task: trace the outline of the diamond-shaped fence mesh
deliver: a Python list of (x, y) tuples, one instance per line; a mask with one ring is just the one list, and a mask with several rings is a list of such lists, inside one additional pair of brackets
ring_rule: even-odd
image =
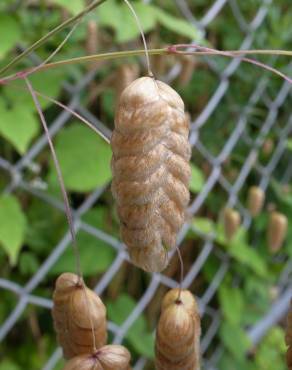
[[(276, 93), (269, 90), (271, 76), (256, 67), (250, 67), (257, 71), (257, 76), (247, 81), (240, 79), (240, 70), (242, 66), (240, 59), (220, 60), (220, 58), (205, 57), (203, 61), (215, 79), (216, 83), (210, 83), (209, 97), (198, 102), (193, 100), (192, 105), (199, 104), (200, 110), (192, 116), (190, 142), (193, 148), (193, 155), (199, 166), (202, 162), (207, 169), (205, 183), (201, 191), (193, 197), (188, 210), (190, 217), (198, 214), (204, 207), (206, 200), (213, 192), (217, 192), (228, 206), (238, 209), (242, 215), (244, 228), (251, 228), (251, 217), (244, 204), (241, 191), (251, 175), (255, 184), (266, 190), (274, 176), (281, 184), (289, 184), (292, 176), (292, 159), (287, 151), (286, 140), (292, 132), (292, 116), (288, 113), (291, 106), (291, 92), (289, 83), (280, 80)], [(196, 229), (195, 224), (186, 223), (179, 235), (178, 245), (183, 245), (190, 229), (198, 235), (197, 244), (198, 253), (192, 264), (185, 265), (184, 288), (192, 287), (210, 259), (216, 267), (209, 285), (204, 285), (198, 289), (198, 300), (202, 317), (203, 334), (201, 344), (202, 355), (205, 369), (215, 369), (224, 349), (217, 337), (222, 315), (212, 302), (223, 279), (230, 269), (232, 262), (224, 250), (217, 247), (213, 235)], [(271, 0), (257, 1), (258, 9), (250, 19), (246, 19), (237, 0), (220, 0), (203, 2), (208, 4), (202, 17), (197, 19), (186, 0), (175, 0), (178, 12), (205, 34), (212, 33), (213, 24), (224, 21), (225, 17), (232, 18), (240, 35), (241, 43), (235, 46), (239, 49), (250, 49), (256, 44), (258, 34), (272, 4)], [(15, 305), (0, 327), (0, 340), (4, 340), (18, 322), (29, 304), (39, 307), (38, 314), (42, 316), (42, 311), (51, 309), (53, 301), (38, 294), (38, 288), (70, 243), (70, 235), (67, 231), (51, 251), (39, 269), (23, 286), (8, 280), (0, 279), (0, 288), (15, 294)], [(76, 232), (86, 233), (96, 238), (97, 245), (101, 240), (115, 251), (115, 260), (95, 285), (95, 291), (101, 296), (116, 275), (121, 271), (128, 256), (122, 242), (105, 231), (85, 222), (81, 216), (98, 203), (101, 196), (106, 192), (110, 192), (109, 186), (99, 188), (89, 194), (79, 208), (73, 210)], [(17, 191), (27, 193), (52, 207), (64, 212), (64, 205), (59, 199), (36, 187), (26, 180), (24, 174), (28, 165), (33, 162), (47, 147), (46, 137), (42, 134), (26, 154), (15, 163), (0, 157), (0, 169), (10, 175), (10, 182), (5, 191), (9, 193)], [(137, 318), (149, 308), (150, 303), (154, 300), (160, 301), (167, 288), (176, 287), (179, 275), (164, 273), (150, 275), (136, 306), (120, 326), (109, 321), (109, 331), (113, 334), (113, 343), (122, 343), (129, 330)], [(255, 323), (247, 332), (253, 344), (258, 343), (269, 328), (273, 326), (286, 312), (292, 292), (291, 283), (292, 263), (287, 261), (278, 281), (279, 297), (259, 322)], [(82, 104), (81, 93), (95, 77), (95, 71), (86, 74), (76, 85), (64, 84), (64, 89), (69, 96), (68, 106), (88, 119), (109, 137), (111, 131)], [(232, 178), (226, 175), (224, 166), (238, 146), (245, 154), (238, 172)], [(62, 111), (49, 123), (51, 136), (56, 137), (61, 129), (68, 123), (72, 116), (66, 111)], [(276, 145), (268, 161), (264, 163), (258, 158), (267, 137), (272, 131), (275, 138)], [(61, 356), (61, 350), (57, 348), (43, 365), (44, 370), (54, 369)], [(245, 103), (235, 106), (232, 96), (245, 85)], [(163, 79), (171, 84), (180, 72), (180, 66), (178, 62)], [(146, 368), (147, 360), (142, 357), (133, 365), (135, 370)], [(213, 135), (218, 144), (209, 149), (210, 140), (204, 140), (209, 135)], [(233, 123), (231, 132), (223, 127), (226, 121)], [(255, 118), (253, 113), (258, 108), (262, 109), (260, 117)], [(223, 102), (225, 106), (230, 106), (230, 111), (220, 110)], [(239, 284), (235, 279), (234, 288)], [(237, 87), (232, 89), (233, 81)]]

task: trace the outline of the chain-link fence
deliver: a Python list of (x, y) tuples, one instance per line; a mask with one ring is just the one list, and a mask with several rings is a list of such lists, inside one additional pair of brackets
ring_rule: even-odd
[[(292, 159), (286, 151), (286, 139), (292, 132), (292, 117), (286, 114), (284, 123), (278, 124), (279, 111), (286, 110), (291, 106), (291, 90), (288, 82), (282, 82), (275, 96), (271, 96), (269, 89), (270, 76), (259, 69), (257, 80), (250, 84), (250, 94), (246, 97), (246, 102), (231, 119), (227, 113), (223, 119), (234, 121), (233, 128), (217, 153), (212, 153), (204, 142), (204, 137), (199, 134), (206, 123), (217, 119), (216, 115), (231, 86), (233, 75), (241, 68), (242, 62), (238, 59), (232, 59), (223, 67), (218, 64), (218, 58), (203, 58), (211, 72), (217, 76), (217, 85), (213, 90), (208, 101), (204, 102), (201, 113), (192, 118), (190, 141), (195, 153), (207, 163), (209, 168), (208, 175), (203, 188), (193, 199), (189, 207), (189, 215), (196, 215), (212, 191), (218, 187), (226, 193), (226, 202), (228, 206), (237, 208), (241, 213), (244, 227), (248, 229), (251, 224), (251, 216), (240, 199), (240, 193), (252, 171), (256, 173), (257, 183), (263, 190), (267, 189), (276, 170), (278, 180), (283, 184), (290, 183), (292, 175)], [(216, 247), (213, 235), (195, 229), (200, 236), (199, 253), (191, 266), (187, 266), (182, 286), (188, 288), (199, 275), (211, 256), (220, 262), (211, 282), (198, 297), (204, 330), (201, 343), (204, 368), (214, 369), (224, 349), (215, 339), (218, 332), (221, 318), (220, 310), (214, 309), (214, 305), (210, 304), (230, 266), (230, 258), (223, 250)], [(177, 10), (192, 24), (206, 34), (214, 22), (226, 11), (236, 24), (241, 34), (242, 41), (237, 49), (248, 49), (252, 48), (273, 0), (262, 0), (252, 19), (245, 19), (236, 0), (222, 0), (210, 1), (203, 17), (197, 19), (190, 9), (186, 0), (175, 0)], [(51, 309), (52, 301), (35, 293), (38, 287), (70, 243), (70, 235), (68, 231), (55, 246), (35, 275), (30, 278), (25, 285), (21, 286), (11, 281), (0, 279), (0, 288), (13, 292), (18, 297), (14, 308), (0, 327), (0, 339), (3, 340), (15, 325), (28, 305), (35, 305), (45, 310)], [(112, 264), (98, 282), (94, 290), (101, 296), (128, 257), (125, 249), (120, 240), (81, 220), (81, 216), (87, 212), (110, 187), (106, 186), (93, 191), (78, 209), (73, 210), (76, 232), (82, 231), (106, 243), (116, 251), (116, 256)], [(11, 163), (4, 158), (0, 158), (0, 168), (10, 175), (11, 181), (5, 192), (13, 192), (19, 189), (64, 212), (64, 206), (58, 199), (32, 186), (22, 175), (26, 168), (47, 146), (46, 136), (42, 135), (34, 144), (26, 154), (15, 163)], [(292, 288), (289, 282), (292, 272), (292, 263), (288, 261), (280, 276), (278, 283), (279, 297), (262, 319), (249, 329), (248, 334), (253, 344), (258, 343), (269, 328), (275, 324), (286, 312), (292, 292)], [(169, 288), (177, 286), (177, 281), (163, 273), (152, 275), (144, 292), (135, 308), (120, 326), (109, 322), (109, 330), (113, 335), (113, 343), (121, 343), (134, 322), (147, 308), (161, 286)], [(85, 107), (81, 103), (80, 93), (94, 80), (95, 71), (86, 74), (76, 85), (64, 83), (64, 89), (70, 97), (68, 106), (88, 119), (109, 137), (111, 133), (107, 127)], [(239, 144), (246, 145), (248, 152), (233, 183), (226, 177), (223, 170), (224, 164)], [(257, 158), (265, 139), (272, 130), (276, 135), (276, 146), (268, 162), (263, 165)], [(71, 118), (67, 111), (62, 111), (50, 124), (50, 136), (55, 137)], [(47, 362), (42, 365), (44, 370), (53, 369), (61, 356), (61, 350), (57, 347)], [(170, 84), (181, 71), (178, 62), (164, 78)], [(251, 112), (260, 104), (264, 112), (260, 121), (254, 123)], [(179, 245), (183, 242), (188, 232), (194, 225), (186, 223), (179, 235)], [(141, 357), (134, 365), (135, 370), (143, 369), (148, 361)], [(251, 137), (249, 127), (256, 126), (256, 136)], [(284, 157), (287, 167), (279, 166)], [(38, 60), (35, 55), (34, 60), (37, 64)]]

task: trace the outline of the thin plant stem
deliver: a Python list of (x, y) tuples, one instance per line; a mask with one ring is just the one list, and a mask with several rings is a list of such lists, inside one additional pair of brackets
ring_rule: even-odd
[[(245, 54), (264, 55), (278, 55), (290, 57), (292, 56), (292, 52), (281, 50), (266, 50), (222, 51), (212, 49), (208, 51), (179, 51), (171, 46), (167, 48), (153, 49), (148, 50), (149, 55), (174, 55), (178, 56), (183, 55), (190, 55), (203, 56), (207, 55), (214, 56), (226, 56), (234, 58), (241, 58), (245, 61), (260, 66), (258, 67), (264, 68), (286, 79), (290, 84), (292, 79), (281, 72), (265, 64), (255, 60), (245, 60), (242, 58)], [(129, 50), (127, 51), (122, 51), (106, 53), (75, 58), (63, 60), (56, 62), (47, 64), (39, 68), (36, 72), (72, 64), (95, 62), (101, 60), (110, 60), (119, 58), (123, 58), (142, 55), (145, 54), (145, 50)], [(0, 80), (0, 84), (5, 84), (10, 81), (24, 76), (19, 73), (4, 78)], [(21, 73), (28, 73), (32, 69), (27, 69)]]
[(74, 23), (88, 13), (106, 1), (107, 0), (95, 0), (81, 12), (62, 23), (52, 30), (47, 34), (33, 44), (16, 57), (4, 67), (0, 70), (0, 75), (4, 74), (6, 71), (10, 69), (26, 56), (38, 48), (42, 45), (49, 39), (60, 31)]
[(66, 191), (63, 177), (60, 165), (53, 145), (45, 118), (41, 108), (40, 103), (35, 92), (31, 83), (27, 77), (24, 77), (24, 80), (31, 95), (42, 124), (45, 132), (50, 149), (55, 167), (57, 172), (58, 179), (60, 186), (65, 206), (66, 215), (72, 240), (72, 243), (74, 251), (76, 264), (76, 270), (78, 275), (81, 280), (82, 274), (80, 262), (80, 257), (76, 239), (74, 224), (73, 217), (71, 210), (69, 199)]
[(184, 275), (184, 266), (183, 259), (179, 248), (176, 244), (176, 249), (178, 256), (180, 264), (180, 279), (178, 289), (178, 294), (177, 301), (180, 302), (181, 296), (182, 286)]
[(146, 63), (147, 65), (148, 75), (152, 77), (153, 75), (150, 65), (150, 61), (147, 44), (145, 37), (145, 35), (142, 27), (141, 22), (138, 16), (130, 2), (128, 0), (124, 0), (124, 1), (127, 5), (132, 13), (135, 19), (137, 25), (139, 29), (143, 43), (145, 51)]

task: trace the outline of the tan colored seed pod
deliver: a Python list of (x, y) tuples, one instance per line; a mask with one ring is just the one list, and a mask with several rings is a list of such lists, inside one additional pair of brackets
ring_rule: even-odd
[(179, 300), (179, 289), (172, 289), (165, 296), (162, 303), (162, 312), (159, 321), (156, 333), (155, 354), (156, 352), (155, 363), (157, 370), (198, 370), (200, 367), (200, 333), (201, 335), (200, 319), (196, 302), (192, 294), (186, 290), (181, 291)]
[(224, 228), (225, 236), (227, 241), (231, 241), (232, 239), (235, 235), (239, 228), (241, 222), (241, 218), (239, 212), (233, 209), (227, 208), (224, 211)]
[(186, 86), (190, 82), (194, 71), (195, 65), (195, 61), (194, 57), (186, 55), (185, 55), (181, 57), (181, 70), (178, 79), (179, 84), (182, 86)]
[(288, 220), (286, 216), (278, 212), (272, 212), (270, 215), (268, 226), (267, 234), (268, 244), (269, 248), (272, 253), (276, 253), (281, 248), (284, 241), (286, 237), (288, 226)]
[(261, 211), (262, 210), (265, 198), (265, 194), (263, 190), (260, 188), (256, 186), (251, 186), (248, 192), (247, 206), (250, 213), (253, 217), (257, 216)]
[(291, 300), (290, 310), (287, 317), (286, 325), (286, 331), (285, 340), (286, 344), (288, 347), (286, 355), (286, 359), (288, 370), (292, 370), (292, 302)]
[(115, 82), (114, 80), (117, 97), (119, 98), (121, 94), (127, 86), (129, 86), (132, 82), (138, 78), (139, 74), (139, 66), (136, 64), (123, 64), (118, 67), (115, 80)]
[(63, 370), (130, 370), (130, 361), (131, 359), (129, 351), (124, 347), (120, 345), (107, 345), (102, 347), (93, 354), (88, 354), (77, 356), (68, 361)]
[(55, 290), (53, 296), (53, 306), (52, 313), (58, 341), (63, 350), (64, 359), (69, 359), (78, 355), (91, 353), (93, 348), (93, 342), (92, 323), (94, 328), (95, 342), (96, 348), (99, 348), (106, 344), (107, 337), (106, 309), (99, 297), (91, 290), (83, 287), (78, 276), (72, 273), (63, 273), (57, 280)]
[(117, 204), (118, 213), (121, 223), (121, 236), (128, 249), (132, 262), (146, 271), (154, 272), (163, 270), (168, 264), (167, 250), (175, 247), (177, 234), (185, 221), (185, 210), (189, 202), (189, 192), (188, 188), (191, 172), (189, 162), (191, 151), (188, 141), (189, 125), (184, 112), (184, 105), (179, 95), (170, 87), (164, 83), (149, 77), (143, 77), (136, 80), (124, 90), (121, 96), (115, 119), (115, 129), (112, 136), (111, 143), (113, 152), (112, 165), (113, 178), (112, 185), (112, 192)]
[(262, 151), (264, 155), (264, 156), (268, 157), (267, 156), (271, 155), (272, 151), (273, 152), (275, 144), (274, 146), (274, 140), (271, 138), (267, 138), (264, 142), (262, 147)]
[(87, 29), (86, 46), (86, 50), (87, 54), (91, 55), (96, 54), (97, 50), (98, 42), (98, 29), (96, 21), (92, 20), (89, 20), (87, 24)]

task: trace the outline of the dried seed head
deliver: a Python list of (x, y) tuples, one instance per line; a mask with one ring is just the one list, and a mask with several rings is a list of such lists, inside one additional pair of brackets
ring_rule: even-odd
[(187, 311), (193, 315), (198, 315), (198, 319), (199, 321), (198, 308), (197, 303), (192, 293), (188, 290), (180, 290), (179, 288), (175, 288), (168, 291), (164, 297), (162, 301), (162, 311), (166, 309), (168, 307), (176, 303), (182, 305)]
[(186, 55), (185, 55), (181, 57), (181, 71), (179, 75), (178, 81), (181, 86), (186, 86), (190, 82), (194, 71), (195, 65), (195, 61), (194, 57)]
[(124, 89), (131, 84), (134, 80), (138, 78), (139, 74), (139, 68), (138, 64), (123, 64), (118, 67), (115, 82), (115, 88), (118, 99), (119, 98)]
[(189, 369), (196, 370), (200, 369), (200, 354), (199, 343), (201, 331), (200, 324), (200, 319), (195, 299), (189, 291), (185, 290), (181, 291), (180, 298), (178, 301), (178, 289), (173, 289), (167, 293), (162, 302), (162, 312), (159, 321), (156, 333), (156, 343), (155, 347), (156, 353), (156, 357), (155, 362), (157, 370), (176, 370), (174, 369), (187, 370)]
[(237, 232), (241, 222), (241, 218), (239, 212), (233, 209), (227, 208), (224, 211), (224, 230), (227, 241), (231, 241)]
[(57, 279), (56, 286), (53, 296), (53, 306), (52, 313), (58, 341), (63, 350), (64, 358), (69, 359), (78, 355), (91, 353), (94, 345), (93, 341), (92, 324), (93, 324), (96, 348), (99, 348), (105, 344), (107, 340), (107, 334), (106, 311), (105, 307), (96, 293), (86, 287), (84, 289), (77, 275), (70, 273), (64, 273)]
[(136, 80), (124, 90), (121, 96), (115, 119), (115, 128), (111, 141), (113, 153), (112, 164), (113, 179), (112, 186), (112, 192), (117, 204), (118, 213), (121, 223), (121, 236), (128, 249), (133, 263), (147, 271), (155, 272), (163, 270), (168, 264), (167, 251), (175, 246), (177, 234), (185, 220), (185, 210), (189, 200), (189, 192), (188, 187), (191, 173), (189, 162), (191, 151), (188, 141), (189, 124), (185, 115), (183, 102), (177, 93), (166, 84), (149, 77), (143, 77)]
[(250, 213), (253, 217), (257, 216), (261, 211), (264, 203), (265, 198), (265, 194), (263, 190), (260, 188), (256, 186), (251, 186), (248, 192), (247, 206)]
[(129, 351), (124, 347), (120, 345), (106, 345), (101, 348), (95, 353), (91, 355), (83, 355), (77, 356), (68, 361), (63, 370), (130, 370), (130, 361), (131, 359)]
[(98, 40), (98, 30), (96, 21), (92, 20), (89, 20), (87, 24), (87, 31), (86, 46), (86, 50), (87, 54), (91, 55), (96, 54), (97, 50)]
[(288, 370), (292, 370), (292, 302), (291, 300), (290, 310), (287, 317), (286, 328), (285, 342), (288, 347), (286, 355), (286, 360), (288, 368)]
[(267, 138), (264, 142), (262, 148), (263, 154), (266, 156), (268, 156), (273, 152), (274, 148), (274, 143), (273, 139), (269, 138)]
[(269, 248), (272, 253), (276, 253), (281, 248), (284, 241), (286, 237), (288, 226), (288, 220), (286, 216), (278, 212), (272, 212), (269, 219), (267, 234), (268, 244)]

